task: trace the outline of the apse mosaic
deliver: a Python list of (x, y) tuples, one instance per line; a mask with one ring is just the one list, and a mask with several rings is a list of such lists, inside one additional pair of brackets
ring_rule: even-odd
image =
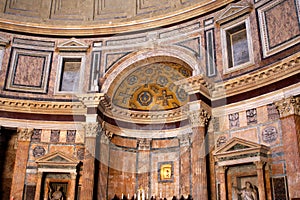
[[(181, 80), (191, 76), (191, 71), (183, 66), (174, 63), (168, 62), (153, 63), (139, 68), (132, 72), (121, 81), (114, 94), (113, 99), (113, 104), (123, 108), (127, 108), (135, 110), (166, 110), (176, 108), (182, 106), (188, 102), (188, 95), (183, 89), (179, 87), (178, 83)], [(177, 85), (174, 83), (177, 82)]]

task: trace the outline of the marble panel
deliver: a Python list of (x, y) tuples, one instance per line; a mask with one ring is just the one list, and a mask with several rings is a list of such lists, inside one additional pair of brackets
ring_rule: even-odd
[(10, 59), (10, 64), (7, 78), (6, 83), (6, 89), (8, 90), (28, 92), (37, 93), (47, 93), (48, 85), (48, 80), (50, 69), (52, 54), (52, 52), (40, 51), (25, 49), (13, 48), (12, 53)]
[(291, 46), (299, 42), (300, 35), (299, 16), (299, 1), (291, 0), (276, 0), (262, 6), (257, 9), (258, 14), (259, 18), (260, 31), (264, 57), (270, 56)]

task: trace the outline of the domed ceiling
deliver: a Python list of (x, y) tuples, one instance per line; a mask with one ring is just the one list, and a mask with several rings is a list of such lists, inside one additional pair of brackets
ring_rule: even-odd
[(120, 107), (128, 109), (137, 110), (141, 110), (145, 111), (148, 110), (152, 111), (163, 110), (167, 110), (179, 107), (187, 103), (188, 101), (188, 94), (175, 83), (192, 75), (192, 72), (188, 69), (178, 64), (170, 62), (160, 62), (158, 63), (153, 63), (139, 68), (129, 74), (121, 82), (115, 91), (112, 100), (113, 104)]
[(141, 0), (74, 0), (0, 0), (0, 28), (17, 31), (22, 31), (30, 33), (46, 34), (51, 35), (94, 35), (134, 31), (162, 26), (174, 23), (200, 15), (227, 4), (234, 0)]

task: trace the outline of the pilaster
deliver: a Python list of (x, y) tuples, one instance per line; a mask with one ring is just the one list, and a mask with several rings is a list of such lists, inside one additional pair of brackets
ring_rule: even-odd
[(18, 142), (15, 161), (13, 177), (12, 182), (12, 186), (10, 196), (10, 198), (18, 199), (22, 199), (23, 197), (23, 191), (25, 182), (26, 172), (26, 167), (27, 165), (29, 148), (31, 136), (33, 132), (33, 129), (23, 128), (19, 128), (17, 129), (18, 137)]
[(192, 127), (191, 146), (191, 158), (192, 172), (191, 170), (192, 178), (192, 198), (196, 199), (208, 200), (207, 185), (206, 161), (205, 140), (205, 128), (207, 125), (210, 118), (210, 113), (209, 115), (208, 109), (205, 109), (204, 104), (200, 101), (190, 105), (189, 119)]
[(280, 116), (282, 132), (282, 138), (283, 142), (285, 159), (286, 163), (286, 170), (288, 185), (289, 198), (300, 198), (300, 173), (299, 175), (300, 167), (300, 151), (299, 142), (295, 145), (295, 141), (300, 141), (300, 97), (296, 97), (290, 96), (292, 97), (285, 98), (279, 101), (275, 102), (275, 104), (279, 112)]

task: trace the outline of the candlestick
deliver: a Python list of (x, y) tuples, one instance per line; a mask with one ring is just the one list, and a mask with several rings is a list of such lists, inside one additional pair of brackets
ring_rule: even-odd
[(122, 192), (121, 198), (122, 200), (124, 196)]

